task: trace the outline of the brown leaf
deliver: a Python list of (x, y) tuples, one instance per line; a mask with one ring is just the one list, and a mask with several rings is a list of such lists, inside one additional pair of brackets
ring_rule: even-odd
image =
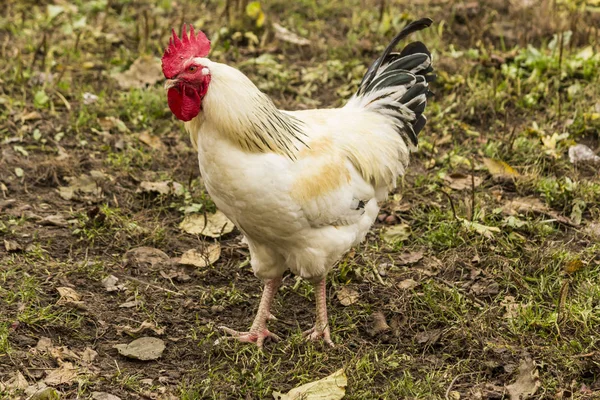
[(15, 252), (22, 251), (23, 249), (23, 247), (17, 242), (13, 240), (6, 240), (5, 238), (4, 242), (4, 246), (6, 251), (9, 252)]
[(161, 357), (165, 347), (164, 341), (160, 339), (151, 337), (144, 337), (137, 339), (128, 344), (119, 344), (112, 347), (117, 349), (120, 354), (126, 357), (145, 361), (157, 359)]
[(376, 311), (378, 312), (373, 313), (371, 317), (371, 327), (368, 331), (370, 336), (375, 336), (380, 333), (389, 331), (391, 329), (386, 320), (385, 315), (380, 311)]
[(56, 304), (59, 305), (70, 303), (78, 305), (82, 305), (81, 296), (78, 292), (71, 288), (67, 287), (58, 287), (57, 290), (60, 295), (60, 297)]
[(155, 150), (161, 151), (165, 151), (166, 147), (160, 138), (160, 137), (154, 135), (150, 135), (147, 131), (145, 131), (138, 134), (138, 139), (143, 143)]
[(219, 243), (214, 243), (201, 250), (194, 249), (190, 249), (183, 253), (179, 261), (180, 264), (187, 265), (191, 265), (196, 267), (201, 268), (207, 267), (215, 263), (220, 258), (221, 252), (221, 247)]
[(442, 331), (441, 329), (435, 329), (427, 331), (419, 332), (418, 332), (415, 337), (417, 343), (422, 344), (434, 345), (439, 339), (441, 337)]
[(81, 360), (84, 364), (91, 365), (94, 361), (98, 355), (98, 353), (94, 350), (87, 346), (81, 354)]
[(157, 328), (153, 322), (147, 321), (143, 321), (138, 328), (133, 328), (128, 325), (120, 325), (116, 327), (117, 333), (120, 334), (125, 333), (131, 335), (139, 333), (145, 330), (150, 329), (158, 335), (163, 335), (165, 332), (165, 328)]
[(409, 279), (404, 280), (399, 283), (398, 284), (398, 288), (405, 290), (409, 290), (419, 285), (419, 283), (414, 280), (409, 278)]
[(460, 191), (473, 188), (473, 182), (476, 189), (481, 184), (482, 180), (479, 176), (466, 175), (461, 173), (453, 173), (451, 174), (447, 174), (444, 178), (444, 180), (448, 185), (452, 189)]
[(527, 357), (526, 359), (522, 360), (519, 366), (519, 372), (515, 382), (506, 386), (506, 388), (510, 395), (510, 400), (524, 400), (535, 394), (540, 386), (539, 373), (532, 359)]
[(274, 399), (279, 400), (339, 400), (343, 398), (345, 394), (345, 388), (347, 385), (347, 378), (342, 368), (334, 373), (322, 379), (302, 385), (291, 390), (286, 394), (274, 391), (273, 394)]
[(159, 263), (168, 261), (171, 258), (161, 250), (154, 248), (145, 246), (141, 246), (130, 250), (126, 252), (124, 256), (124, 260), (125, 264), (130, 265), (134, 265), (138, 267), (142, 267), (147, 266), (153, 267)]
[(409, 265), (414, 264), (418, 262), (423, 259), (423, 255), (424, 255), (423, 251), (418, 251), (414, 252), (409, 252), (401, 254), (398, 258), (398, 265)]
[(158, 182), (142, 181), (139, 188), (137, 189), (136, 193), (147, 192), (152, 192), (161, 194), (166, 195), (175, 195), (179, 196), (183, 195), (185, 192), (184, 186), (179, 183), (174, 181), (160, 181)]
[(108, 292), (118, 291), (125, 290), (125, 284), (120, 284), (116, 285), (119, 280), (119, 279), (113, 275), (108, 276), (102, 280), (102, 284)]
[(63, 384), (71, 384), (77, 379), (78, 370), (72, 363), (68, 362), (64, 362), (58, 369), (54, 369), (48, 374), (44, 380), (44, 383), (51, 386), (55, 386)]
[(198, 234), (214, 238), (217, 238), (233, 231), (234, 225), (221, 211), (217, 210), (217, 212), (213, 214), (207, 214), (206, 216), (202, 214), (188, 214), (180, 224), (180, 229), (190, 234)]
[(120, 86), (125, 89), (136, 88), (143, 88), (147, 86), (151, 86), (164, 79), (160, 62), (157, 58), (148, 55), (144, 55), (135, 60), (127, 71), (120, 73), (113, 74), (113, 78), (115, 78)]
[(575, 273), (576, 272), (584, 268), (585, 264), (579, 259), (573, 259), (566, 263), (564, 267), (564, 271), (569, 274)]
[(38, 342), (35, 348), (38, 352), (49, 352), (52, 347), (53, 347), (51, 339), (46, 337), (41, 337), (38, 341)]
[(353, 304), (357, 302), (359, 298), (359, 293), (355, 290), (347, 286), (343, 286), (337, 290), (336, 294), (338, 299), (343, 306), (348, 306)]

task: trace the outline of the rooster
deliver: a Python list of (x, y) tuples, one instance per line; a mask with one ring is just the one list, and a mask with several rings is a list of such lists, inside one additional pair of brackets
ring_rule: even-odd
[(379, 206), (408, 167), (410, 151), (416, 148), (419, 134), (426, 122), (424, 112), (429, 94), (428, 83), (434, 79), (431, 54), (423, 42), (411, 42), (399, 53), (392, 51), (403, 38), (432, 24), (432, 20), (425, 18), (410, 23), (404, 27), (367, 71), (356, 92), (342, 108), (293, 111), (282, 111), (239, 70), (207, 59), (211, 44), (205, 34), (183, 27), (181, 38), (174, 31), (162, 58), (169, 109), (184, 125), (198, 154), (200, 170), (207, 190), (216, 205), (242, 232), (249, 247), (253, 273), (265, 283), (257, 313), (249, 331), (239, 332), (227, 327), (219, 327), (227, 334), (241, 341), (255, 343), (260, 349), (267, 338), (280, 339), (267, 328), (267, 320), (271, 318), (270, 308), (285, 271), (289, 270), (314, 284), (316, 301), (316, 324), (304, 334), (311, 340), (321, 340), (332, 346), (326, 303), (326, 274), (349, 249), (362, 241), (378, 216)]

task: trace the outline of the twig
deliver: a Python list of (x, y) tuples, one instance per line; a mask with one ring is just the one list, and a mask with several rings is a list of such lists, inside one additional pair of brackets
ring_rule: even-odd
[(470, 160), (471, 166), (471, 217), (470, 219), (472, 223), (474, 221), (475, 211), (475, 190), (474, 169), (474, 163), (473, 159)]
[(445, 399), (447, 400), (451, 399), (449, 397), (449, 395), (453, 386), (460, 377), (473, 375), (482, 373), (480, 372), (472, 372), (468, 373), (463, 373), (455, 376), (448, 387), (445, 393)]
[(455, 207), (453, 201), (451, 197), (448, 193), (443, 190), (440, 191), (448, 198), (453, 214), (453, 215), (456, 221), (459, 221), (459, 219), (457, 216)]
[(162, 286), (155, 285), (133, 277), (128, 276), (124, 276), (125, 279), (128, 279), (138, 283), (152, 287), (178, 296), (183, 296), (183, 294), (179, 292), (176, 292), (166, 288), (160, 287)]

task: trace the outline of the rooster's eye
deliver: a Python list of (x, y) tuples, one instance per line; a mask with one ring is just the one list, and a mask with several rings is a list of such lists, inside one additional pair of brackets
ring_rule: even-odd
[(188, 71), (193, 73), (194, 72), (196, 71), (198, 67), (196, 66), (190, 66), (188, 69)]

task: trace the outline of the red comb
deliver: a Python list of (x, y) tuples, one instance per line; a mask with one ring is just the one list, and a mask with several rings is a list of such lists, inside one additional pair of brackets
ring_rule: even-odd
[(193, 57), (204, 57), (209, 54), (210, 46), (210, 42), (202, 31), (194, 32), (194, 28), (190, 25), (190, 31), (188, 35), (185, 23), (182, 29), (181, 39), (176, 35), (174, 28), (172, 31), (172, 37), (170, 38), (169, 45), (165, 50), (162, 59), (162, 67), (163, 73), (167, 79), (170, 79), (179, 73), (182, 68), (182, 63)]

